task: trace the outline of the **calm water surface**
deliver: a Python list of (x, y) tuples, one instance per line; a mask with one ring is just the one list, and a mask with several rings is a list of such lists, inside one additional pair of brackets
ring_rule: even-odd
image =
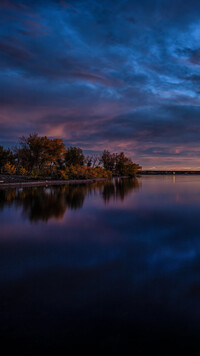
[(168, 354), (169, 349), (182, 351), (188, 348), (191, 354), (199, 354), (200, 316), (200, 177), (182, 176), (148, 176), (133, 180), (116, 180), (85, 185), (0, 190), (0, 331), (1, 343), (21, 348), (25, 347), (28, 352), (34, 348), (49, 350), (61, 350), (71, 354), (77, 350), (91, 350), (96, 354), (115, 354), (124, 351), (128, 354), (146, 354), (147, 350), (154, 349), (156, 355)]

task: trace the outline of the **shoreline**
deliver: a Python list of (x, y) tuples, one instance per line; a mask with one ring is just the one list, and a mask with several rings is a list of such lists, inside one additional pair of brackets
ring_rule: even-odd
[[(3, 176), (2, 178), (0, 174), (0, 189), (3, 188), (18, 188), (25, 187), (46, 186), (72, 184), (83, 184), (99, 182), (108, 181), (113, 179), (114, 178), (129, 178), (124, 176), (118, 177), (93, 178), (85, 179), (77, 179), (71, 180), (73, 179), (65, 180), (52, 180), (48, 179), (44, 180), (24, 180), (20, 181), (20, 178), (22, 179), (22, 177), (19, 178), (14, 181), (9, 181), (8, 177)], [(139, 176), (136, 178), (144, 176), (173, 175), (200, 175), (200, 171), (151, 171), (145, 170), (147, 171), (141, 171)], [(11, 175), (9, 178), (12, 177)]]
[(1, 182), (0, 180), (0, 188), (18, 188), (25, 187), (44, 186), (56, 185), (75, 184), (83, 184), (99, 182), (103, 181), (107, 181), (113, 178), (91, 178), (89, 179), (85, 179), (65, 180), (46, 180), (34, 181), (14, 182)]

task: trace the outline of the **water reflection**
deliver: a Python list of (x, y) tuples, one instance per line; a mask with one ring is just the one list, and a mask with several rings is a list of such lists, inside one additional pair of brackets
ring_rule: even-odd
[[(173, 177), (148, 176), (137, 180), (116, 181), (87, 185), (24, 189), (1, 191), (0, 231), (0, 313), (1, 317), (0, 336), (8, 350), (9, 345), (18, 349), (25, 346), (27, 355), (32, 347), (61, 354), (72, 355), (85, 351), (92, 354), (129, 355), (149, 355), (151, 350), (154, 355), (164, 355), (183, 354), (194, 355), (199, 355), (200, 307), (200, 221), (199, 217), (200, 205), (200, 177), (176, 177), (175, 183)], [(34, 223), (39, 220), (49, 221), (47, 223)], [(142, 180), (142, 190), (138, 188)]]
[(73, 185), (38, 187), (4, 189), (0, 189), (0, 209), (2, 210), (7, 206), (15, 205), (15, 207), (22, 207), (22, 215), (26, 218), (33, 222), (36, 222), (40, 220), (47, 222), (50, 218), (62, 219), (67, 208), (74, 210), (82, 208), (85, 199), (87, 195), (98, 194), (102, 197), (105, 203), (108, 204), (111, 199), (123, 201), (128, 194), (134, 190), (139, 188), (141, 184), (135, 177), (134, 179), (117, 179), (107, 182), (97, 182), (90, 184)]
[(117, 200), (120, 199), (122, 202), (128, 194), (132, 191), (139, 188), (141, 186), (141, 182), (139, 182), (139, 180), (135, 178), (136, 179), (116, 179), (113, 184), (113, 182), (108, 183), (104, 185), (102, 193), (103, 198), (105, 203), (107, 203), (113, 198)]

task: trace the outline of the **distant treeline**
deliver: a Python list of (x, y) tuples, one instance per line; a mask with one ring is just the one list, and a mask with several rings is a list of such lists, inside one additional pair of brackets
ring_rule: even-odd
[(140, 172), (142, 173), (140, 174), (145, 175), (200, 175), (200, 171), (198, 170), (144, 170)]
[(125, 176), (134, 177), (141, 169), (140, 165), (132, 162), (130, 158), (126, 157), (124, 153), (111, 153), (105, 149), (101, 155), (92, 155), (84, 156), (82, 149), (78, 147), (66, 147), (62, 139), (51, 139), (45, 136), (40, 136), (37, 134), (31, 134), (27, 137), (21, 137), (19, 141), (19, 145), (12, 150), (3, 148), (3, 146), (0, 146), (0, 172), (11, 175), (17, 175), (33, 177), (50, 177), (58, 179), (82, 179), (97, 178), (117, 176)]

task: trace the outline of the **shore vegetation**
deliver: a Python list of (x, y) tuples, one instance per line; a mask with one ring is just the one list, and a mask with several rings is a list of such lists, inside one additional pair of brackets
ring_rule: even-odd
[(66, 147), (62, 139), (56, 138), (49, 138), (46, 136), (40, 136), (36, 133), (26, 137), (24, 136), (19, 139), (19, 144), (12, 149), (6, 149), (2, 146), (0, 146), (0, 170), (1, 174), (14, 175), (39, 179), (45, 177), (56, 179), (68, 180), (79, 179), (104, 178), (118, 177), (123, 176), (134, 177), (140, 172), (141, 168), (140, 164), (135, 163), (122, 152), (118, 153), (112, 153), (106, 150), (104, 150), (102, 154), (85, 156), (81, 148), (77, 147)]

